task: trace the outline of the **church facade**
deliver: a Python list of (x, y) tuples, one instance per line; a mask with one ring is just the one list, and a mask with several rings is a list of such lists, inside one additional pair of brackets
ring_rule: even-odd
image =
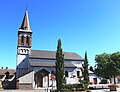
[[(32, 50), (32, 30), (31, 30), (29, 21), (28, 16), (28, 12), (26, 9), (25, 13), (24, 18), (22, 22), (22, 24), (18, 31), (18, 37), (17, 54), (17, 58), (16, 63), (17, 61), (16, 67), (16, 71), (17, 85), (18, 87), (23, 89), (24, 88), (34, 89), (41, 88), (49, 88), (52, 86), (56, 86), (55, 75), (54, 77), (55, 71), (56, 53), (56, 51), (40, 50)], [(77, 53), (71, 52), (64, 52), (64, 56), (65, 62), (64, 60), (65, 72), (65, 83), (68, 84), (74, 84), (79, 83), (79, 80), (82, 75), (81, 71), (83, 60), (83, 58), (79, 55)]]

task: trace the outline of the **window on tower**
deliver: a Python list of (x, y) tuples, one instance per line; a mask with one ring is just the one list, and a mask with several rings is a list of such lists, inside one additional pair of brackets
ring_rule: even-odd
[(27, 36), (26, 38), (26, 42), (29, 46), (29, 36)]
[(21, 43), (23, 46), (24, 42), (24, 36), (22, 36), (21, 39)]

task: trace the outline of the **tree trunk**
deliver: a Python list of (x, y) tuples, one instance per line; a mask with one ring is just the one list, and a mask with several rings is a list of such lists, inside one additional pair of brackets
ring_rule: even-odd
[(113, 78), (114, 76), (114, 84), (116, 84), (116, 80), (114, 75)]

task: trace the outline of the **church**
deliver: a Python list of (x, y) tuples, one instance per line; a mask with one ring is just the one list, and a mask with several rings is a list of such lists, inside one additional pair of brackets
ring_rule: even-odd
[[(17, 52), (16, 69), (17, 87), (17, 88), (24, 89), (32, 89), (45, 88), (49, 88), (52, 86), (56, 87), (56, 83), (54, 73), (55, 75), (55, 69), (56, 55), (56, 51), (40, 50), (34, 50), (30, 47), (32, 47), (32, 29), (31, 31), (28, 15), (28, 10), (26, 10), (25, 13), (21, 26), (18, 31), (18, 37)], [(74, 52), (64, 52), (64, 58), (65, 76), (65, 83), (68, 84), (75, 84), (79, 83), (79, 80), (82, 75), (81, 70), (83, 61), (84, 61), (82, 57), (76, 53)], [(54, 76), (54, 77), (52, 77), (50, 76)]]

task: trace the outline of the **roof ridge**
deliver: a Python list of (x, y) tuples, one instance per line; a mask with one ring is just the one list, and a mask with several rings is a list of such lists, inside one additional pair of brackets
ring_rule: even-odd
[[(55, 52), (57, 51), (45, 50), (39, 50), (31, 49), (31, 51), (46, 51), (51, 52)], [(65, 53), (73, 53), (78, 54), (75, 52), (62, 52)]]

